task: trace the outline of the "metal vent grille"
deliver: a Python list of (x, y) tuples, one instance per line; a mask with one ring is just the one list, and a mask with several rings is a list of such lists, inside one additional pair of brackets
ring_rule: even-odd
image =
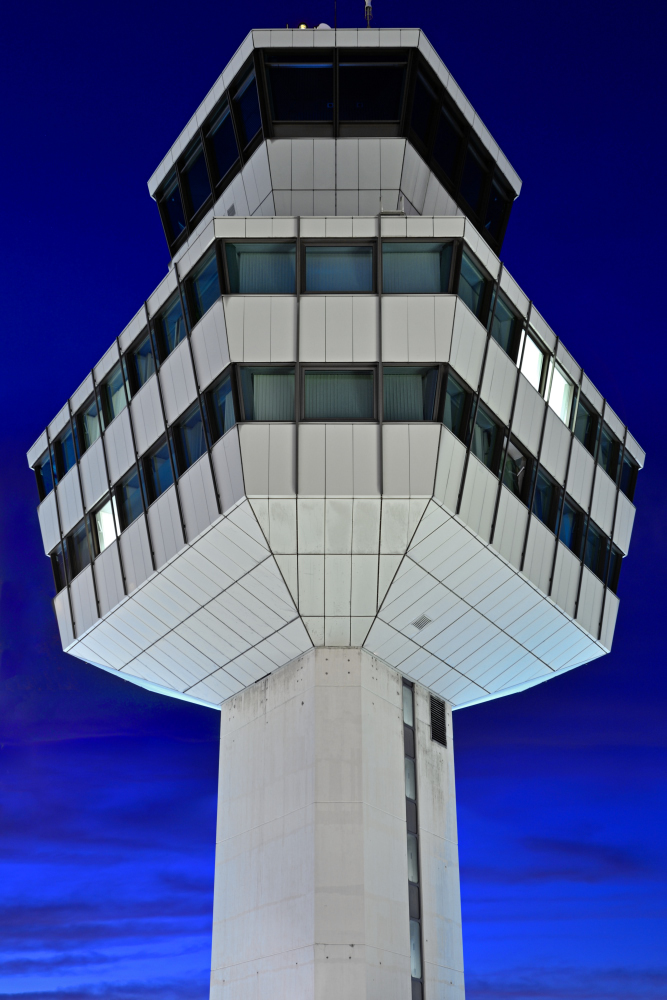
[(413, 621), (412, 625), (419, 630), (421, 630), (429, 624), (431, 623), (431, 619), (425, 615), (420, 615), (417, 619)]
[(431, 697), (430, 702), (431, 730), (431, 738), (445, 747), (447, 746), (446, 727), (446, 708), (445, 703), (435, 698)]

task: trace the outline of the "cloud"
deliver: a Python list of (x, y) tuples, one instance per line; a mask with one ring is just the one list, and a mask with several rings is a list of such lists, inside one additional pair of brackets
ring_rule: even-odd
[(566, 997), (570, 1000), (663, 1000), (667, 994), (667, 967), (662, 969), (609, 968), (587, 969), (541, 969), (503, 970), (491, 975), (480, 976), (466, 975), (466, 995), (469, 1000), (562, 1000)]

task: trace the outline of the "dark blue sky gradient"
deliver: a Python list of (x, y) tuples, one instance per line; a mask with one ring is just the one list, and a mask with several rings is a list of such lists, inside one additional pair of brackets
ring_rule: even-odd
[[(37, 529), (35, 486), (24, 459), (26, 450), (161, 279), (169, 262), (156, 208), (145, 183), (249, 28), (333, 20), (332, 4), (126, 3), (112, 5), (13, 5), (4, 9), (0, 49), (3, 217), (0, 436), (0, 995), (28, 1000), (206, 1000), (208, 983), (217, 771), (217, 713), (150, 694), (61, 653), (50, 603), (53, 587)], [(513, 212), (502, 256), (508, 268), (649, 453), (637, 490), (638, 520), (620, 584), (621, 608), (612, 655), (528, 692), (455, 714), (456, 751), (468, 1000), (663, 1000), (667, 994), (667, 661), (664, 644), (667, 486), (664, 460), (665, 296), (666, 25), (665, 5), (645, 3), (476, 4), (415, 6), (376, 0), (374, 26), (420, 24), (525, 182)], [(363, 25), (363, 0), (340, 0), (338, 26)]]

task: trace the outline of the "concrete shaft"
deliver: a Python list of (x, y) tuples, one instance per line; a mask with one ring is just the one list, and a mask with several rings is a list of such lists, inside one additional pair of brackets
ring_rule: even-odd
[[(211, 986), (211, 1000), (408, 1000), (412, 996), (402, 695), (402, 677), (397, 671), (361, 649), (320, 647), (307, 652), (223, 704), (222, 713)], [(429, 692), (414, 685), (424, 996), (428, 1000), (463, 1000), (464, 990), (451, 714), (447, 706), (447, 749), (431, 739)]]

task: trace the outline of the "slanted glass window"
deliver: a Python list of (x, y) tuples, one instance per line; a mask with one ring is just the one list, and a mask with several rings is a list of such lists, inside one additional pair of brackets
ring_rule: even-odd
[(139, 471), (135, 468), (124, 476), (114, 488), (114, 495), (116, 502), (116, 506), (121, 532), (125, 529), (143, 513), (143, 504)]
[(226, 102), (212, 123), (207, 136), (212, 152), (212, 159), (216, 175), (215, 180), (216, 184), (224, 179), (227, 174), (238, 160), (238, 153), (233, 123), (228, 103)]
[(487, 282), (485, 276), (469, 255), (464, 251), (462, 255), (458, 291), (459, 296), (471, 310), (477, 318), (481, 318), (485, 303), (485, 294)]
[(92, 559), (90, 532), (87, 518), (85, 518), (70, 534), (67, 539), (67, 550), (70, 567), (70, 575), (72, 579), (78, 575), (85, 567), (89, 565)]
[(499, 241), (502, 235), (508, 208), (511, 202), (510, 198), (495, 179), (492, 184), (490, 196), (486, 211), (485, 228), (493, 238)]
[(248, 145), (261, 128), (261, 119), (255, 74), (252, 70), (237, 91), (234, 97), (234, 103), (236, 108), (238, 121), (242, 135), (242, 142), (244, 147)]
[(154, 326), (159, 354), (163, 362), (167, 357), (186, 336), (186, 325), (180, 296), (177, 292), (160, 312), (156, 318)]
[(438, 377), (438, 369), (434, 367), (403, 367), (383, 366), (383, 418), (387, 421), (420, 421), (433, 419)]
[(631, 502), (633, 502), (639, 468), (638, 464), (633, 461), (627, 453), (625, 453), (623, 459), (621, 472), (620, 485), (621, 490)]
[(104, 426), (108, 426), (125, 408), (127, 404), (127, 398), (125, 390), (125, 380), (122, 365), (118, 362), (101, 384), (99, 388)]
[(411, 117), (411, 128), (424, 145), (428, 145), (430, 128), (436, 101), (435, 96), (421, 74), (417, 73)]
[(466, 151), (460, 188), (461, 193), (469, 205), (476, 213), (479, 209), (481, 197), (483, 192), (485, 176), (485, 169), (481, 160), (470, 145)]
[(437, 294), (449, 291), (449, 285), (453, 243), (393, 243), (385, 242), (382, 248), (383, 293), (416, 294), (420, 293)]
[(490, 331), (491, 335), (500, 345), (513, 361), (517, 359), (520, 341), (521, 321), (514, 312), (507, 301), (502, 295), (498, 295), (493, 308), (493, 318)]
[(434, 158), (449, 179), (454, 181), (461, 145), (461, 132), (447, 111), (443, 107), (440, 113), (433, 151)]
[(411, 974), (412, 979), (419, 980), (422, 974), (421, 952), (420, 937), (420, 924), (418, 920), (410, 919), (410, 952)]
[(128, 371), (132, 392), (136, 393), (156, 371), (151, 335), (147, 332), (132, 346), (127, 356), (128, 362)]
[(217, 440), (236, 423), (231, 378), (231, 374), (225, 374), (213, 387), (208, 394), (208, 411), (213, 440)]
[(49, 493), (53, 490), (54, 484), (50, 452), (48, 450), (38, 461), (34, 467), (37, 483), (40, 501), (44, 500)]
[(153, 502), (173, 484), (173, 473), (168, 440), (164, 437), (144, 458), (144, 469), (149, 502)]
[(95, 530), (96, 548), (97, 553), (102, 553), (117, 537), (115, 513), (114, 512), (115, 502), (110, 499), (98, 508), (92, 515), (92, 519)]
[(191, 296), (192, 300), (190, 304), (193, 312), (193, 322), (196, 323), (208, 310), (220, 296), (220, 286), (215, 248), (194, 271), (190, 279)]
[(369, 246), (310, 246), (305, 247), (305, 276), (306, 292), (341, 292), (356, 293), (373, 291), (373, 248)]
[(449, 373), (447, 380), (444, 401), (443, 422), (456, 436), (465, 441), (467, 434), (468, 416), (470, 408), (471, 394)]
[(407, 841), (408, 867), (408, 877), (410, 882), (417, 884), (419, 883), (418, 846), (417, 837), (413, 834), (407, 834)]
[(368, 420), (374, 418), (374, 373), (369, 370), (320, 371), (306, 370), (304, 374), (304, 418), (320, 420)]
[(283, 420), (294, 421), (295, 417), (294, 401), (295, 397), (294, 368), (244, 367), (241, 370), (241, 384), (244, 415), (244, 420)]
[(533, 513), (551, 530), (555, 530), (556, 519), (558, 510), (559, 488), (555, 482), (541, 467), (537, 472), (533, 505)]
[(559, 539), (580, 559), (583, 538), (584, 520), (584, 513), (566, 493), (564, 498), (559, 531)]
[(614, 594), (617, 594), (619, 579), (623, 556), (621, 552), (616, 546), (612, 545), (611, 547), (608, 578), (607, 585)]
[(62, 544), (58, 544), (51, 554), (50, 557), (56, 593), (58, 593), (64, 589), (67, 583), (65, 558)]
[(554, 368), (548, 402), (549, 406), (566, 425), (570, 425), (574, 395), (574, 385), (561, 369), (556, 365)]
[(100, 436), (101, 432), (97, 398), (92, 396), (77, 415), (78, 431), (78, 438), (82, 453), (86, 451)]
[(505, 438), (504, 446), (505, 450), (505, 458), (502, 479), (505, 486), (525, 504), (529, 504), (533, 478), (533, 470), (534, 464), (533, 459), (529, 456), (518, 446), (514, 440)]
[(294, 56), (301, 54), (292, 50), (291, 59), (277, 60), (270, 52), (271, 60), (265, 62), (271, 112), (274, 121), (283, 122), (307, 121), (314, 122), (329, 122), (333, 120), (333, 64), (330, 58), (316, 61), (294, 61)]
[(584, 446), (591, 454), (594, 454), (597, 435), (597, 431), (598, 419), (597, 415), (585, 400), (580, 396), (577, 408), (576, 416), (574, 424), (574, 435)]
[(341, 121), (350, 122), (365, 121), (400, 122), (407, 62), (390, 57), (391, 53), (387, 51), (374, 53), (366, 48), (359, 56), (354, 52), (342, 54), (339, 66), (339, 117)]
[(613, 435), (606, 425), (603, 422), (601, 430), (598, 457), (598, 462), (607, 474), (615, 481), (616, 479), (620, 446), (619, 442)]
[(406, 756), (405, 759), (405, 778), (406, 798), (416, 802), (416, 780), (415, 763), (414, 759)]
[(173, 434), (178, 472), (180, 476), (206, 452), (206, 436), (199, 403), (195, 403), (173, 427)]
[(189, 216), (194, 217), (209, 197), (211, 192), (203, 146), (199, 141), (192, 150), (186, 155), (186, 159), (181, 171), (181, 175), (189, 210)]
[(609, 541), (600, 528), (591, 521), (589, 521), (584, 550), (584, 563), (592, 572), (602, 580), (604, 580), (609, 546)]
[(485, 407), (479, 403), (472, 434), (471, 451), (492, 472), (497, 475), (500, 462), (500, 454), (502, 438), (499, 425)]
[(60, 481), (76, 463), (76, 454), (74, 440), (71, 428), (68, 424), (65, 429), (54, 442), (53, 447), (57, 477)]
[(225, 248), (230, 287), (231, 293), (248, 294), (294, 294), (296, 287), (296, 246), (291, 243), (277, 243), (261, 244), (257, 243), (237, 244), (227, 243)]
[(162, 213), (166, 226), (168, 239), (170, 243), (175, 242), (185, 231), (185, 220), (180, 192), (176, 178), (175, 177), (167, 187), (164, 194), (160, 199), (160, 205), (162, 209)]
[(544, 350), (532, 336), (526, 335), (525, 339), (522, 359), (521, 364), (521, 372), (535, 389), (541, 393), (542, 389), (545, 367), (546, 354)]

